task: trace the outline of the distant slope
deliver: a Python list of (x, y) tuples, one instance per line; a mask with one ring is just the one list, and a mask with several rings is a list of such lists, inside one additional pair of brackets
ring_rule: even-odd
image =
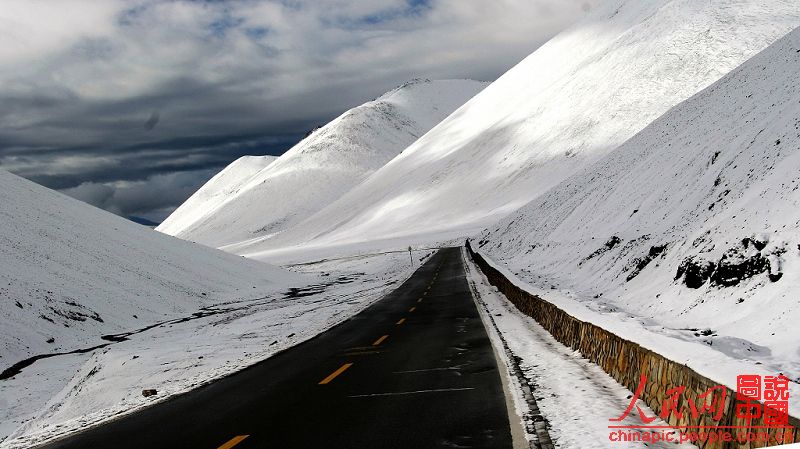
[(233, 196), (258, 173), (278, 158), (275, 156), (243, 156), (230, 164), (213, 177), (179, 207), (156, 228), (161, 232), (172, 235), (177, 233), (211, 213), (224, 202)]
[(271, 164), (243, 182), (233, 176), (229, 182), (236, 183), (236, 189), (226, 188), (229, 193), (220, 196), (216, 206), (211, 204), (187, 204), (182, 206), (157, 229), (163, 232), (216, 247), (273, 234), (289, 228), (335, 200), (394, 157), (407, 146), (486, 86), (486, 83), (469, 80), (413, 80), (376, 99), (348, 111), (313, 133)]
[(297, 275), (269, 265), (248, 260), (167, 236), (0, 170), (0, 267), (0, 372), (29, 356), (84, 348), (102, 343), (101, 336), (140, 328), (169, 317), (196, 312), (205, 305), (274, 291), (298, 279)]
[(704, 91), (674, 108), (605, 158), (571, 177), (480, 236), (481, 248), (531, 284), (567, 290), (591, 308), (606, 313), (621, 312), (625, 322), (637, 317), (650, 330), (707, 344), (728, 355), (759, 362), (772, 372), (796, 373), (800, 363), (797, 347), (797, 326), (800, 316), (797, 294), (800, 289), (800, 86), (800, 29), (797, 29)]
[(267, 258), (273, 250), (294, 245), (325, 247), (383, 240), (383, 245), (438, 241), (475, 232), (527, 203), (586, 165), (598, 160), (673, 106), (712, 83), (800, 23), (800, 12), (795, 1), (671, 0), (612, 0), (595, 9), (589, 17), (548, 42), (346, 195), (300, 225), (274, 239), (237, 248), (238, 253)]
[(142, 217), (134, 216), (128, 216), (127, 218), (131, 221), (138, 224), (148, 227), (153, 228), (157, 227), (160, 224), (147, 219)]

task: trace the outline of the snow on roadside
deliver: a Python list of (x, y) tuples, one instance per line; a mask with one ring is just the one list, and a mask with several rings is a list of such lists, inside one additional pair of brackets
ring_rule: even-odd
[[(693, 445), (662, 442), (651, 444), (640, 442), (609, 442), (608, 420), (619, 416), (628, 406), (632, 392), (614, 380), (599, 367), (556, 340), (534, 320), (518, 311), (485, 277), (471, 261), (467, 260), (468, 277), (479, 294), (479, 302), (486, 308), (480, 313), (490, 313), (513, 354), (522, 359), (521, 366), (530, 383), (536, 386), (534, 396), (542, 414), (547, 420), (551, 438), (557, 448), (570, 449), (655, 447), (660, 448), (693, 448)], [(643, 425), (638, 417), (631, 413), (621, 424), (626, 425)], [(650, 416), (656, 415), (640, 400), (637, 404)], [(524, 400), (518, 396), (522, 393), (518, 391), (515, 403), (518, 413)], [(657, 420), (651, 424), (667, 425)], [(490, 333), (496, 332), (488, 327)]]
[[(142, 408), (235, 372), (306, 340), (360, 312), (411, 275), (412, 268), (405, 253), (362, 256), (358, 259), (333, 260), (293, 267), (293, 270), (317, 275), (322, 282), (305, 290), (216, 305), (219, 313), (178, 323), (174, 322), (132, 336), (127, 340), (84, 354), (71, 354), (38, 361), (13, 378), (0, 382), (0, 397), (4, 403), (0, 410), (0, 438), (9, 437), (0, 444), (1, 449), (25, 448)], [(155, 396), (145, 399), (140, 392), (146, 388), (155, 388), (159, 393)]]

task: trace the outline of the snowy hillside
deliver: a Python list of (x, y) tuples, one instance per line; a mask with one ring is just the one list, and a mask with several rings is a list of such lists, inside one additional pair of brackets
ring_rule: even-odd
[(292, 226), (335, 200), (394, 157), (408, 145), (485, 87), (486, 83), (468, 80), (413, 80), (369, 102), (349, 110), (296, 145), (273, 163), (246, 179), (230, 176), (216, 183), (217, 189), (229, 192), (224, 199), (220, 197), (211, 202), (186, 202), (157, 229), (162, 232), (217, 247), (277, 233)]
[(213, 177), (171, 214), (157, 229), (167, 234), (175, 234), (178, 230), (183, 229), (202, 218), (232, 196), (236, 195), (240, 188), (245, 185), (255, 175), (278, 158), (274, 156), (243, 156), (233, 162)]
[[(614, 322), (639, 325), (638, 338), (648, 338), (646, 330), (762, 365), (766, 371), (788, 373), (796, 382), (800, 363), (795, 329), (800, 317), (797, 292), (800, 287), (800, 90), (800, 29), (797, 29), (701, 93), (677, 106), (606, 157), (569, 178), (483, 234), (479, 244), (489, 256), (507, 266), (523, 280), (544, 290), (547, 298), (559, 298), (562, 294), (598, 313), (615, 317)], [(692, 359), (692, 364), (714, 359), (709, 356)]]
[[(411, 274), (418, 264), (411, 266), (405, 253), (375, 255), (357, 259), (336, 260), (294, 267), (292, 272), (170, 237), (0, 170), (0, 415), (0, 448), (25, 448), (144, 407), (242, 369), (305, 340), (358, 313)], [(143, 397), (144, 388), (157, 390), (157, 396)]]
[(0, 372), (33, 355), (76, 350), (104, 343), (100, 336), (130, 331), (181, 314), (192, 313), (209, 304), (273, 292), (299, 280), (297, 275), (268, 265), (247, 260), (166, 236), (0, 170), (0, 278), (0, 297), (2, 309), (0, 320)]
[(273, 239), (237, 248), (236, 252), (269, 259), (276, 249), (298, 244), (321, 247), (391, 239), (398, 245), (444, 239), (476, 232), (521, 206), (620, 145), (674, 105), (701, 90), (800, 24), (800, 10), (794, 0), (743, 1), (725, 0), (696, 1), (692, 0), (613, 0), (597, 8), (591, 15), (537, 50), (353, 190), (294, 229)]

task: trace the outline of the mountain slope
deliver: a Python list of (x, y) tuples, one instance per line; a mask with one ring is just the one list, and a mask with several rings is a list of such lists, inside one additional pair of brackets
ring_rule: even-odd
[(707, 89), (668, 112), (609, 155), (549, 191), (480, 236), (482, 249), (533, 285), (562, 289), (595, 311), (620, 314), (621, 321), (639, 320), (648, 330), (707, 345), (729, 356), (758, 362), (772, 372), (797, 373), (800, 365), (795, 328), (800, 316), (800, 306), (795, 295), (800, 287), (800, 112), (800, 29), (795, 30)]
[(182, 206), (157, 229), (163, 232), (216, 247), (273, 234), (288, 228), (335, 200), (395, 156), (409, 144), (426, 132), (464, 102), (485, 87), (486, 83), (468, 80), (415, 80), (399, 87), (374, 100), (346, 112), (299, 143), (271, 164), (245, 181), (234, 179), (238, 186), (218, 206), (203, 204)]
[(171, 235), (199, 220), (218, 207), (229, 198), (237, 193), (255, 175), (278, 158), (274, 156), (243, 156), (230, 164), (213, 177), (171, 214), (161, 225), (157, 226), (157, 230)]
[(671, 107), (713, 82), (800, 23), (800, 12), (793, 1), (676, 0), (640, 1), (615, 0), (598, 7), (589, 17), (544, 45), (350, 192), (294, 229), (272, 239), (237, 248), (237, 253), (269, 258), (276, 249), (298, 245), (325, 247), (383, 240), (385, 245), (441, 240), (476, 232), (531, 200), (569, 176), (608, 153)]
[(134, 330), (175, 315), (192, 313), (209, 304), (271, 292), (298, 280), (298, 276), (281, 269), (166, 236), (129, 221), (0, 170), (0, 282), (0, 365), (1, 371), (32, 355), (74, 350), (103, 343), (100, 336)]

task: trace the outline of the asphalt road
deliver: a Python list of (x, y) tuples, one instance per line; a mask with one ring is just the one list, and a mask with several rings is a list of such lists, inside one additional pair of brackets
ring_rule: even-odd
[(460, 249), (450, 248), (437, 252), (402, 286), (360, 314), (317, 337), (240, 372), (183, 395), (43, 447), (69, 449), (184, 448), (201, 449), (300, 448), (405, 449), (446, 448), (508, 448), (512, 446), (508, 416), (500, 378), (490, 342), (468, 288)]

